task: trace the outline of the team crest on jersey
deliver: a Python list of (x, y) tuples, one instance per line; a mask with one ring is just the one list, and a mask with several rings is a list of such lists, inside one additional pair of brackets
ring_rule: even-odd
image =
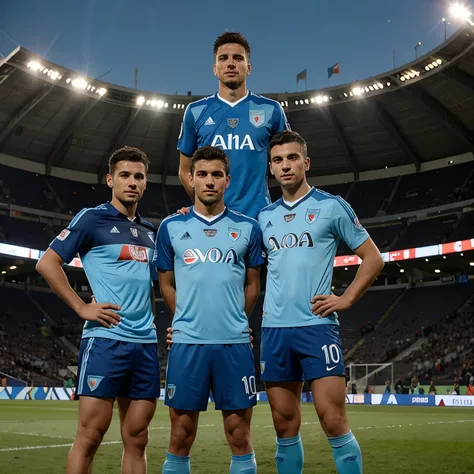
[(265, 361), (261, 361), (260, 364), (261, 375), (262, 374), (263, 374), (265, 370)]
[(167, 390), (168, 398), (171, 399), (174, 397), (176, 390), (176, 385), (172, 384), (168, 384), (167, 386)]
[(306, 222), (309, 224), (311, 224), (316, 221), (319, 217), (320, 213), (320, 209), (307, 209), (305, 217)]
[(265, 122), (265, 111), (263, 110), (250, 110), (249, 115), (249, 119), (251, 124), (256, 127), (258, 128), (263, 126)]
[(130, 228), (130, 230), (131, 234), (135, 237), (138, 237), (138, 230), (135, 228)]
[(105, 377), (99, 376), (88, 376), (88, 385), (91, 391), (91, 392), (95, 391), (98, 387), (100, 383), (103, 379)]
[(234, 128), (238, 125), (239, 119), (237, 118), (228, 118), (227, 121), (228, 125), (232, 128)]
[(356, 226), (357, 227), (361, 229), (363, 229), (363, 227), (358, 218), (356, 216), (354, 219), (354, 223)]
[(229, 236), (232, 241), (235, 241), (239, 239), (240, 235), (240, 230), (236, 228), (229, 227), (228, 229), (229, 233)]
[(214, 237), (216, 235), (217, 231), (217, 229), (204, 229), (204, 234), (205, 232), (206, 237)]
[(295, 217), (296, 215), (297, 214), (294, 213), (290, 214), (284, 215), (284, 219), (287, 223), (292, 221)]

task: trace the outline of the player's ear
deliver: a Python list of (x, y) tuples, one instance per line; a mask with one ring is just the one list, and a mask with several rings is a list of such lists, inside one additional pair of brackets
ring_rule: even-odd
[(305, 159), (305, 171), (308, 171), (310, 168), (310, 159), (311, 158), (307, 157)]
[(272, 167), (272, 163), (273, 162), (269, 161), (269, 168), (270, 172), (273, 176), (275, 175), (274, 171)]
[(194, 181), (192, 173), (189, 173), (189, 178), (188, 176), (190, 186), (194, 189)]
[(111, 174), (109, 172), (106, 176), (106, 182), (108, 187), (112, 189), (113, 187), (113, 179)]
[(247, 76), (250, 75), (251, 71), (251, 65), (252, 64), (248, 63), (247, 70)]
[(226, 189), (227, 189), (230, 183), (231, 176), (229, 175), (227, 175), (226, 178)]
[(216, 61), (213, 66), (214, 75), (217, 76), (218, 76), (217, 71)]

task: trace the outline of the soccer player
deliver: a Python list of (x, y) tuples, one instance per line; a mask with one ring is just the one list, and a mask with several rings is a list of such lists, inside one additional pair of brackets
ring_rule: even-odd
[[(109, 160), (108, 186), (112, 189), (112, 201), (90, 209), (83, 209), (55, 239), (37, 264), (37, 269), (52, 288), (85, 322), (79, 356), (76, 393), (79, 397), (79, 414), (77, 434), (68, 458), (67, 474), (85, 474), (90, 472), (94, 456), (112, 420), (114, 400), (118, 403), (123, 444), (122, 474), (144, 474), (146, 470), (146, 447), (148, 440), (148, 426), (154, 414), (160, 391), (156, 328), (154, 324), (154, 298), (152, 284), (151, 260), (153, 256), (155, 235), (153, 225), (142, 219), (137, 211), (137, 206), (145, 190), (149, 162), (147, 156), (137, 148), (123, 147), (112, 154)], [(72, 260), (79, 253), (95, 299), (91, 304), (85, 304), (69, 284), (61, 265)]]
[[(305, 141), (298, 133), (286, 131), (272, 138), (270, 145), (270, 171), (281, 186), (283, 197), (262, 210), (258, 217), (268, 258), (267, 279), (261, 341), (261, 375), (265, 384), (277, 436), (276, 465), (279, 474), (300, 474), (303, 466), (303, 448), (299, 432), (301, 421), (300, 409), (303, 380), (309, 382), (313, 394), (315, 409), (332, 449), (338, 474), (354, 474), (362, 472), (362, 455), (358, 444), (348, 425), (345, 409), (345, 380), (337, 312), (347, 310), (365, 293), (381, 270), (384, 264), (378, 249), (361, 225), (351, 207), (341, 198), (309, 186), (305, 177), (310, 165)], [(341, 238), (363, 261), (353, 282), (340, 298), (331, 292), (334, 257)]]
[(241, 33), (225, 32), (217, 38), (214, 44), (214, 73), (219, 81), (219, 90), (216, 94), (190, 104), (185, 112), (178, 144), (180, 155), (179, 177), (190, 197), (194, 202), (194, 191), (189, 182), (189, 176), (192, 155), (198, 148), (209, 145), (218, 147), (225, 151), (230, 160), (230, 173), (232, 180), (226, 193), (225, 204), (229, 208), (255, 218), (260, 210), (271, 202), (267, 184), (267, 151), (271, 137), (289, 127), (283, 109), (278, 102), (253, 93), (247, 89), (246, 80), (251, 71), (250, 58), (250, 46), (247, 40)]
[(162, 297), (173, 316), (173, 343), (168, 358), (165, 403), (169, 407), (171, 422), (170, 444), (162, 470), (163, 474), (190, 474), (190, 461), (189, 454), (197, 432), (200, 411), (206, 411), (209, 395), (212, 390), (216, 409), (222, 410), (225, 435), (232, 452), (230, 474), (256, 474), (256, 461), (250, 437), (251, 408), (256, 404), (256, 387), (254, 361), (250, 343), (248, 318), (258, 298), (260, 283), (260, 266), (263, 262), (261, 232), (257, 222), (224, 206), (224, 193), (230, 181), (228, 156), (220, 149), (215, 147), (204, 147), (196, 151), (192, 159), (189, 180), (195, 194), (195, 204), (187, 215), (175, 214), (165, 219), (159, 227), (155, 254)]

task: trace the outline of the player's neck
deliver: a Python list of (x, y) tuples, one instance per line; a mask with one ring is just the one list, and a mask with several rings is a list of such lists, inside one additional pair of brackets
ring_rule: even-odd
[(138, 203), (127, 205), (124, 204), (119, 200), (114, 195), (110, 203), (114, 207), (121, 213), (125, 215), (128, 218), (132, 220), (135, 219)]
[(246, 83), (244, 83), (235, 90), (229, 88), (223, 84), (219, 82), (219, 89), (218, 93), (219, 97), (227, 101), (232, 103), (236, 102), (240, 100), (247, 95), (247, 90)]
[(197, 199), (196, 200), (194, 207), (195, 212), (207, 218), (211, 218), (219, 215), (224, 212), (225, 208), (224, 202), (222, 200), (216, 203), (210, 205), (206, 205)]
[(298, 185), (288, 189), (286, 188), (282, 188), (283, 199), (288, 202), (293, 202), (298, 200), (305, 196), (311, 190), (311, 186), (306, 182), (308, 181), (304, 180)]

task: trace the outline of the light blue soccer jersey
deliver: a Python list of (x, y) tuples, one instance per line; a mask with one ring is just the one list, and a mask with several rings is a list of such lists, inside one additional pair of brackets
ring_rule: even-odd
[(258, 217), (259, 224), (262, 230), (264, 243), (268, 259), (266, 290), (264, 305), (263, 327), (295, 327), (322, 324), (339, 324), (336, 312), (324, 319), (311, 313), (311, 297), (320, 294), (331, 294), (331, 289), (334, 260), (339, 241), (344, 240), (350, 248), (355, 249), (365, 242), (369, 237), (367, 231), (362, 228), (354, 212), (347, 202), (340, 197), (313, 188), (305, 197), (290, 207), (281, 199), (262, 210)]
[(85, 209), (78, 213), (66, 229), (62, 231), (49, 246), (68, 264), (78, 253), (97, 303), (115, 303), (121, 308), (117, 313), (122, 317), (118, 325), (107, 328), (96, 322), (88, 321), (84, 324), (83, 338), (98, 337), (130, 342), (148, 343), (157, 341), (152, 304), (152, 279), (157, 279), (151, 263), (155, 246), (155, 234), (153, 225), (144, 220), (137, 214), (136, 219), (132, 222), (108, 202), (95, 208)]
[(173, 320), (173, 341), (177, 343), (221, 344), (249, 343), (249, 335), (248, 320), (244, 310), (245, 301), (244, 288), (247, 268), (256, 267), (263, 263), (261, 230), (255, 220), (226, 209), (223, 213), (210, 222), (196, 214), (192, 206), (188, 215), (175, 214), (162, 221), (158, 232), (154, 262), (160, 271), (174, 271), (176, 287), (176, 310)]
[(259, 210), (271, 203), (267, 183), (267, 153), (271, 137), (289, 127), (282, 106), (276, 101), (248, 92), (247, 96), (233, 104), (220, 98), (217, 94), (190, 104), (185, 112), (177, 148), (185, 155), (191, 157), (198, 148), (209, 145), (219, 147), (225, 151), (230, 160), (231, 183), (225, 194), (225, 206), (256, 219)]

